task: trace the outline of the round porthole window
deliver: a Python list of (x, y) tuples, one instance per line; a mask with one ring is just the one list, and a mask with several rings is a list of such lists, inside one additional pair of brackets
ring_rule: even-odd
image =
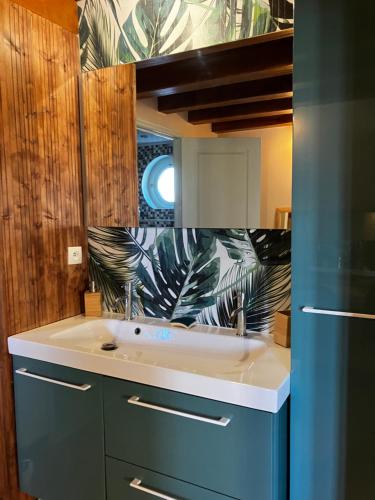
[(153, 159), (147, 166), (142, 178), (142, 190), (144, 198), (149, 206), (154, 209), (173, 209), (174, 207), (175, 196), (174, 181), (174, 170), (173, 157), (170, 155), (162, 155)]

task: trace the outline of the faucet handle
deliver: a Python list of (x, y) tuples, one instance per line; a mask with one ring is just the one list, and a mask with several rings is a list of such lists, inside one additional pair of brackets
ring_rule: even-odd
[(125, 281), (121, 286), (121, 287), (125, 292), (125, 294), (129, 296), (130, 295), (132, 294), (132, 290), (133, 286), (132, 285), (132, 281)]
[(135, 287), (133, 282), (131, 281), (127, 281), (129, 282), (125, 282), (121, 287), (124, 291), (125, 298), (129, 298), (140, 300), (140, 295), (138, 291), (138, 287)]
[(243, 290), (239, 288), (234, 291), (234, 298), (236, 302), (237, 306), (237, 308), (240, 307), (242, 307), (244, 302), (245, 297), (245, 293), (242, 291)]
[(117, 297), (110, 305), (111, 310), (113, 310), (113, 309), (118, 311), (118, 307), (120, 303), (124, 303), (125, 302), (125, 298), (123, 297)]

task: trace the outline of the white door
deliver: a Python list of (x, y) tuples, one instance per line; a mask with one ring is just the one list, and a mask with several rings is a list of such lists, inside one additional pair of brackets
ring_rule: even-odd
[(183, 138), (175, 141), (174, 146), (176, 170), (176, 227), (232, 228), (260, 227), (260, 138)]

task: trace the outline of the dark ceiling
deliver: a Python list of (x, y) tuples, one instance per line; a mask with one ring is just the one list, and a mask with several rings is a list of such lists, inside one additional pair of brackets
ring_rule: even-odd
[(219, 133), (291, 124), (292, 120), (293, 29), (287, 29), (252, 38), (172, 55), (145, 60), (137, 63), (137, 99), (156, 97), (158, 101), (158, 110), (164, 113), (172, 113), (187, 112), (187, 120), (193, 124), (210, 123), (213, 132)]

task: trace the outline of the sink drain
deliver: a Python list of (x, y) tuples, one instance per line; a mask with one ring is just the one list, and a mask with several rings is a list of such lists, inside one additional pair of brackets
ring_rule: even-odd
[(103, 343), (101, 347), (101, 349), (105, 351), (110, 351), (115, 350), (119, 347), (114, 343), (110, 342), (108, 343)]

